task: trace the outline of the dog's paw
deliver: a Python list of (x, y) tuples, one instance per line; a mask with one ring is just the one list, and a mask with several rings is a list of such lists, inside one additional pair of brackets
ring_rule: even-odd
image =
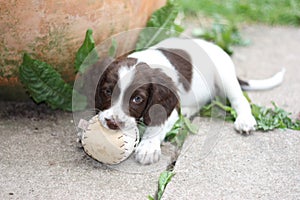
[(159, 141), (149, 140), (142, 140), (135, 150), (135, 160), (139, 163), (145, 165), (147, 165), (158, 162), (160, 158), (161, 152), (160, 143)]
[(240, 133), (250, 134), (252, 130), (253, 132), (255, 129), (256, 123), (257, 125), (255, 118), (250, 114), (248, 115), (239, 115), (234, 123), (234, 126), (237, 132), (238, 131)]

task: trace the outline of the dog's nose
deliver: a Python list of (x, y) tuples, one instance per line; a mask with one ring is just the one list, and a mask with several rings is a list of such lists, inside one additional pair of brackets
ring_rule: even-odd
[(109, 128), (113, 130), (118, 130), (122, 128), (123, 128), (124, 124), (125, 123), (118, 120), (119, 121), (117, 121), (113, 119), (109, 119), (105, 118), (106, 123)]

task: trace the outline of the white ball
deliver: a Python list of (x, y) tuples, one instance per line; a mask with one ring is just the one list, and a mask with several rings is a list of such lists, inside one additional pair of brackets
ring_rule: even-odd
[(103, 127), (98, 119), (98, 114), (89, 121), (87, 126), (83, 132), (81, 140), (84, 151), (90, 156), (100, 162), (107, 164), (117, 164), (125, 160), (131, 155), (139, 141), (139, 132), (138, 128), (134, 128), (129, 130), (113, 130), (107, 129)]

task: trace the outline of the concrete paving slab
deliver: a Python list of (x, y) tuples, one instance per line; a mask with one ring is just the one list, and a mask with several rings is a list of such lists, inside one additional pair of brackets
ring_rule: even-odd
[[(235, 133), (231, 123), (223, 123), (208, 119), (196, 119), (201, 128), (199, 134), (188, 138), (178, 159), (174, 170), (176, 174), (167, 187), (163, 196), (163, 200), (178, 199), (290, 199), (300, 199), (300, 131), (282, 131), (278, 130), (264, 133), (258, 132), (246, 137)], [(237, 66), (237, 72), (240, 77), (247, 78), (264, 78), (272, 75), (283, 67), (287, 70), (284, 83), (279, 87), (269, 91), (261, 92), (250, 92), (249, 95), (255, 104), (271, 106), (272, 100), (285, 109), (292, 112), (293, 117), (299, 117), (300, 107), (299, 101), (300, 97), (299, 89), (300, 85), (299, 79), (300, 49), (299, 43), (300, 39), (300, 29), (288, 27), (277, 27), (251, 26), (246, 28), (241, 32), (245, 38), (249, 38), (252, 42), (251, 46), (235, 48), (234, 61)]]
[[(167, 187), (163, 199), (265, 199), (299, 199), (300, 195), (300, 136), (299, 132), (293, 131), (276, 131), (268, 133), (255, 133), (249, 137), (241, 136), (233, 132), (231, 124), (225, 124), (222, 129), (213, 136), (214, 130), (211, 129), (190, 137), (186, 142), (183, 150), (178, 159), (174, 170), (176, 174)], [(208, 145), (208, 138), (213, 141)], [(218, 126), (216, 123), (211, 126)], [(210, 124), (213, 122), (206, 122)]]
[(169, 153), (172, 148), (166, 144), (163, 149), (164, 156), (158, 164), (150, 166), (142, 166), (135, 163), (132, 158), (119, 165), (112, 167), (108, 167), (97, 162), (86, 155), (76, 142), (76, 135), (71, 114), (57, 111), (51, 111), (43, 106), (36, 108), (36, 105), (31, 106), (8, 103), (1, 102), (0, 129), (0, 199), (121, 199), (147, 199), (147, 195), (154, 195), (157, 188), (157, 181), (160, 173), (165, 170), (170, 161)]

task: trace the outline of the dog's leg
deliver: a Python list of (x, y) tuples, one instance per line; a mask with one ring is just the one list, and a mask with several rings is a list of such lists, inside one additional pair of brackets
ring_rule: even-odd
[(218, 61), (221, 62), (216, 65), (220, 80), (218, 81), (219, 89), (223, 88), (223, 92), (228, 99), (233, 107), (237, 113), (237, 118), (235, 122), (234, 121), (234, 126), (237, 131), (241, 133), (245, 133), (247, 134), (254, 130), (256, 125), (256, 121), (251, 112), (251, 108), (248, 102), (243, 93), (236, 77), (234, 65), (230, 57), (226, 53), (221, 53)]
[(234, 126), (236, 130), (240, 133), (244, 133), (248, 134), (252, 131), (255, 130), (256, 122), (256, 121), (251, 112), (251, 108), (247, 100), (244, 96), (238, 84), (239, 83), (231, 83), (238, 86), (230, 87), (232, 88), (236, 88), (235, 91), (229, 91), (227, 92), (228, 98), (232, 106), (235, 110), (237, 113), (237, 117), (234, 123)]
[(161, 153), (161, 148), (160, 146), (166, 135), (172, 128), (178, 118), (178, 113), (176, 109), (175, 108), (167, 120), (161, 125), (157, 126), (153, 126), (147, 127), (145, 132), (140, 143), (138, 145), (135, 151), (135, 157), (136, 161), (140, 163), (145, 165), (155, 163), (159, 161)]

